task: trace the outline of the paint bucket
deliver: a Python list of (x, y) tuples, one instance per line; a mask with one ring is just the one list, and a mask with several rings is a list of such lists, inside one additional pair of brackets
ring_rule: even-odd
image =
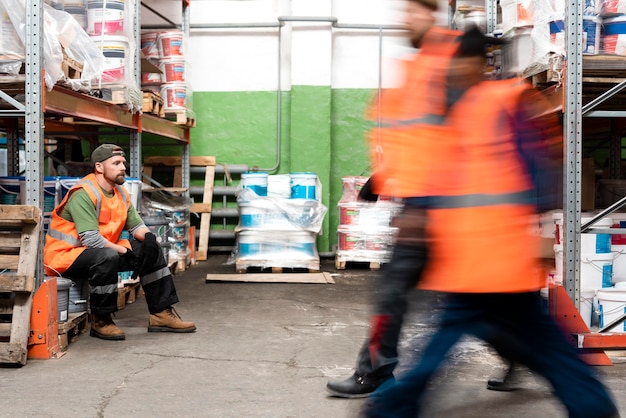
[(603, 53), (607, 54), (622, 55), (626, 55), (626, 16), (619, 16), (617, 17), (607, 18), (603, 20), (604, 34), (602, 38), (603, 48)]
[(612, 270), (613, 264), (613, 253), (603, 254), (583, 254), (581, 255), (580, 270), (580, 278), (581, 288), (588, 289), (599, 289), (612, 287), (612, 278), (613, 274)]
[(583, 15), (583, 53), (585, 54), (594, 55), (600, 53), (600, 38), (602, 19), (596, 15)]
[(260, 172), (245, 172), (241, 174), (241, 187), (250, 189), (255, 192), (259, 196), (267, 196), (268, 180), (268, 174)]
[(169, 58), (177, 57), (179, 58), (183, 57), (183, 33), (179, 31), (171, 31), (167, 32), (163, 32), (159, 34), (157, 39), (158, 47), (160, 54), (160, 58), (164, 59)]
[(282, 174), (278, 175), (268, 175), (267, 192), (267, 197), (274, 197), (284, 199), (289, 199), (291, 195), (291, 186), (290, 184), (291, 180), (289, 174)]
[(137, 178), (126, 177), (124, 185), (123, 183), (124, 188), (128, 191), (131, 197), (131, 201), (134, 207), (139, 210), (140, 199), (141, 195), (141, 181)]
[(72, 284), (71, 280), (61, 277), (46, 277), (45, 279), (46, 281), (56, 279), (57, 292), (58, 322), (61, 323), (67, 322), (68, 318), (69, 306), (69, 290)]
[(550, 44), (554, 47), (559, 51), (564, 51), (564, 32), (565, 24), (563, 20), (549, 21), (550, 40)]
[(315, 173), (305, 172), (299, 173), (290, 173), (291, 181), (291, 199), (306, 199), (315, 200), (317, 199), (316, 190), (317, 175)]
[[(611, 234), (582, 233), (581, 236), (581, 254), (590, 253), (611, 253)], [(556, 212), (552, 214), (555, 224), (555, 239), (557, 244), (561, 244), (564, 238), (563, 233), (563, 212)], [(591, 226), (594, 227), (603, 228), (601, 227), (609, 228), (613, 226), (613, 222), (612, 218), (604, 217)], [(583, 225), (590, 221), (593, 217), (593, 214), (581, 214), (581, 225)]]
[(187, 240), (189, 236), (188, 235), (189, 224), (170, 224), (170, 229), (169, 236), (176, 242), (180, 241)]
[(249, 258), (257, 256), (261, 253), (261, 243), (260, 238), (258, 234), (252, 231), (242, 231), (237, 234), (237, 240), (238, 256), (242, 258)]
[(160, 58), (159, 48), (157, 40), (160, 32), (149, 31), (141, 33), (140, 44), (141, 49), (145, 57), (149, 59), (156, 59)]
[(162, 72), (162, 81), (165, 83), (178, 83), (185, 82), (186, 73), (185, 75), (186, 65), (184, 59), (175, 58), (173, 59), (164, 59), (160, 61), (159, 67)]
[(365, 240), (363, 234), (353, 230), (349, 228), (338, 228), (337, 232), (338, 234), (338, 249), (341, 251), (349, 251), (347, 252), (363, 250), (365, 249)]
[(150, 73), (142, 72), (141, 75), (141, 80), (142, 84), (146, 84), (153, 83), (161, 84), (162, 82), (162, 74), (160, 73)]
[(85, 2), (65, 2), (63, 6), (63, 10), (72, 16), (81, 27), (86, 30), (88, 26), (87, 14), (87, 10)]
[(159, 244), (163, 244), (168, 242), (168, 234), (170, 229), (169, 225), (169, 221), (164, 217), (153, 216), (151, 217), (144, 217), (143, 219), (144, 223), (148, 228), (156, 237), (156, 239)]
[(187, 89), (186, 84), (182, 83), (166, 83), (161, 88), (161, 96), (164, 102), (164, 111), (173, 110), (182, 110), (186, 109), (187, 95)]
[[(626, 289), (616, 288), (597, 290), (597, 296), (600, 315), (600, 329), (608, 325), (613, 321), (617, 319), (625, 313), (626, 313)], [(620, 323), (610, 329), (609, 331), (618, 332), (622, 332), (626, 331), (626, 323)]]
[(342, 195), (339, 202), (353, 202), (357, 201), (359, 193), (369, 178), (361, 176), (343, 176), (342, 179)]
[(68, 192), (77, 182), (81, 180), (81, 177), (56, 177), (56, 202), (55, 206), (59, 204)]
[(89, 292), (90, 289), (88, 281), (85, 279), (80, 280), (73, 280), (69, 289), (69, 298), (68, 311), (71, 313), (76, 313), (83, 312), (87, 311), (88, 306)]
[(109, 35), (124, 31), (124, 24), (125, 4), (123, 0), (90, 0), (87, 4), (87, 33), (90, 35)]
[(343, 204), (338, 204), (339, 210), (339, 225), (358, 225), (359, 223), (360, 206), (357, 204)]
[(21, 191), (20, 182), (23, 177), (15, 176), (5, 176), (0, 178), (0, 203), (9, 205), (20, 204), (21, 200), (20, 193)]
[(626, 13), (626, 1), (622, 0), (604, 0), (603, 5), (603, 14), (622, 14)]
[(125, 74), (126, 58), (129, 45), (128, 38), (123, 36), (107, 36), (105, 35), (92, 38), (104, 56), (104, 66), (102, 74), (102, 83), (117, 83), (125, 81)]
[(287, 235), (288, 241), (287, 250), (291, 253), (293, 253), (292, 258), (299, 259), (306, 258), (317, 257), (316, 244), (316, 235), (311, 232), (300, 231), (296, 232), (291, 232)]

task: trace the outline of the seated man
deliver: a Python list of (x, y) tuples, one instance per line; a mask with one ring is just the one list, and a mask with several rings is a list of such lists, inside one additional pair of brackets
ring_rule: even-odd
[[(44, 249), (44, 266), (47, 275), (55, 276), (60, 275), (70, 279), (81, 280), (87, 279), (90, 287), (91, 336), (107, 340), (125, 340), (125, 333), (112, 321), (112, 313), (117, 312), (118, 272), (133, 270), (140, 278), (150, 313), (148, 332), (194, 332), (196, 328), (193, 322), (184, 322), (172, 307), (178, 300), (172, 276), (156, 238), (144, 224), (124, 187), (126, 164), (125, 154), (121, 147), (111, 144), (103, 144), (93, 151), (91, 158), (94, 165), (92, 173), (87, 175), (68, 191), (67, 195), (53, 211)], [(120, 239), (123, 229), (128, 230), (133, 239)]]

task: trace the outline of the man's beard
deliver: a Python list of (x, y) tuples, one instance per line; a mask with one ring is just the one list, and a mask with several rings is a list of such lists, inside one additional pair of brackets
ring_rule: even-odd
[(123, 185), (125, 182), (125, 175), (119, 175), (115, 177), (114, 183), (118, 185)]

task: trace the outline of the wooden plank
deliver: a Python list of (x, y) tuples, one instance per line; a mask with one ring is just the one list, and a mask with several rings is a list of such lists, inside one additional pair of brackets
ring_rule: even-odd
[(15, 248), (19, 249), (21, 245), (21, 232), (4, 233), (0, 232), (0, 251), (6, 248)]
[(0, 364), (26, 364), (27, 352), (26, 345), (22, 345), (18, 343), (5, 343), (0, 345)]
[(335, 283), (329, 272), (321, 272), (319, 273), (282, 273), (278, 274), (274, 273), (261, 273), (239, 274), (207, 274), (206, 278), (206, 282), (255, 282), (278, 283), (303, 283), (326, 284), (333, 284)]
[(190, 212), (197, 213), (211, 213), (212, 209), (212, 202), (208, 202), (210, 203), (194, 203), (191, 205)]
[(13, 312), (11, 338), (10, 342), (16, 346), (20, 347), (19, 356), (18, 354), (19, 360), (14, 363), (26, 364), (27, 356), (28, 339), (30, 335), (30, 318), (32, 303), (32, 293), (16, 293)]
[[(0, 275), (0, 292), (33, 292), (35, 287), (35, 277), (18, 274), (13, 274), (5, 273)], [(0, 256), (1, 259), (4, 256)]]
[(7, 221), (13, 221), (18, 220), (25, 223), (35, 224), (39, 222), (40, 218), (41, 212), (39, 208), (31, 205), (0, 205), (0, 219)]
[(19, 254), (11, 255), (4, 254), (0, 254), (0, 270), (17, 270), (19, 265)]
[[(199, 243), (198, 250), (196, 254), (196, 260), (203, 261), (208, 258), (209, 234), (211, 215), (210, 209), (209, 212), (203, 212), (201, 215), (200, 228)], [(215, 166), (207, 166), (206, 167), (204, 184), (205, 184), (203, 195), (203, 204), (210, 204), (213, 199), (213, 191), (215, 172)]]
[(10, 337), (11, 331), (11, 323), (0, 323), (0, 337), (2, 337), (6, 338)]

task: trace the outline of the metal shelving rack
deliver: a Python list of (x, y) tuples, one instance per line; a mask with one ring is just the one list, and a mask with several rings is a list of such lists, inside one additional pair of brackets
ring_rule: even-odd
[[(25, 103), (22, 105), (0, 89), (0, 97), (16, 109), (0, 111), (0, 117), (13, 119), (24, 117), (25, 156), (28, 169), (25, 174), (25, 203), (43, 208), (44, 148), (45, 115), (70, 116), (79, 120), (95, 122), (108, 126), (124, 128), (129, 130), (131, 148), (129, 157), (130, 173), (132, 177), (141, 178), (141, 133), (146, 132), (172, 139), (181, 144), (183, 157), (183, 186), (189, 189), (189, 156), (190, 128), (147, 114), (132, 114), (121, 107), (93, 97), (57, 86), (50, 91), (46, 91), (43, 79), (43, 0), (28, 0), (26, 4), (25, 72), (24, 81)], [(7, 144), (9, 155), (17, 155), (17, 136), (12, 134), (15, 129), (10, 129)], [(138, 40), (140, 22), (140, 1), (137, 1), (133, 21), (134, 32)], [(183, 28), (188, 34), (189, 22), (189, 0), (183, 0)], [(135, 62), (136, 79), (140, 81), (140, 51), (138, 47)], [(50, 127), (63, 127), (72, 132), (73, 127), (58, 121), (50, 121)], [(39, 284), (43, 276), (43, 267), (38, 263), (37, 279)], [(43, 247), (43, 234), (41, 235), (40, 258)], [(16, 128), (17, 123), (7, 122)]]

